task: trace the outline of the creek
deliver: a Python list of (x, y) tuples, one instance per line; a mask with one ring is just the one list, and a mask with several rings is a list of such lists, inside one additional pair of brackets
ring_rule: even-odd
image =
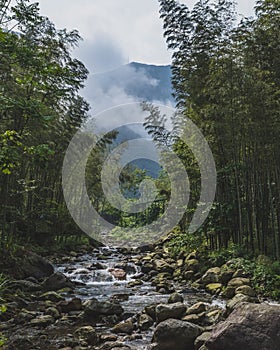
[[(125, 319), (134, 316), (139, 313), (147, 306), (152, 304), (167, 303), (170, 294), (164, 294), (157, 292), (155, 287), (148, 281), (147, 276), (141, 270), (141, 260), (144, 255), (132, 251), (125, 252), (119, 249), (104, 247), (101, 250), (79, 256), (67, 261), (57, 263), (55, 267), (57, 271), (62, 272), (73, 281), (77, 283), (74, 295), (69, 295), (69, 298), (76, 297), (86, 300), (94, 298), (103, 301), (110, 299), (119, 300), (124, 310), (123, 318)], [(202, 301), (212, 306), (216, 305), (221, 307), (225, 307), (225, 302), (204, 292), (197, 291), (185, 285), (174, 283), (174, 289), (184, 297), (184, 302), (187, 306), (191, 306), (197, 302)], [(151, 343), (153, 328), (141, 333), (137, 331), (130, 336), (123, 336), (123, 342), (128, 345), (143, 350)], [(114, 277), (110, 271), (112, 269), (121, 269), (127, 272), (124, 280), (120, 280)], [(103, 324), (97, 324), (97, 330), (101, 333), (107, 333), (111, 330)], [(131, 286), (131, 282), (141, 280), (142, 284)]]

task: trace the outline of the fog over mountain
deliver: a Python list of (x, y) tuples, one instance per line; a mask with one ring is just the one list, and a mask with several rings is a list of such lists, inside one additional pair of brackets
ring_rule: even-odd
[[(139, 106), (116, 109), (112, 111), (109, 109), (123, 105), (145, 101), (154, 103), (156, 105), (162, 105), (174, 107), (175, 103), (172, 95), (171, 72), (171, 65), (159, 66), (133, 62), (113, 70), (102, 73), (90, 75), (85, 89), (83, 93), (86, 98), (90, 103), (92, 108), (92, 114), (95, 121), (96, 129), (102, 132), (116, 129), (119, 133), (114, 143), (116, 147), (124, 142), (139, 138), (144, 139), (151, 139), (142, 125), (148, 113), (141, 110), (143, 109)], [(157, 177), (161, 169), (159, 165), (150, 160), (136, 157), (137, 159), (131, 163), (135, 166), (146, 171), (150, 176)], [(153, 152), (157, 154), (157, 151), (151, 142), (147, 141), (141, 145), (141, 149), (147, 154), (147, 158)], [(135, 152), (134, 148), (129, 148), (129, 152)]]
[(143, 101), (154, 102), (170, 106), (174, 106), (174, 100), (172, 96), (171, 73), (171, 69), (170, 65), (164, 66), (157, 66), (133, 62), (120, 67), (114, 70), (103, 73), (89, 75), (86, 87), (83, 94), (91, 104), (93, 114), (97, 114), (105, 110), (122, 104)]

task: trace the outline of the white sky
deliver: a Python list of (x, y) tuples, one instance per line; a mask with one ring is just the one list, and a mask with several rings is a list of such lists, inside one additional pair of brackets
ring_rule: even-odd
[[(169, 64), (171, 60), (171, 53), (167, 51), (165, 41), (163, 37), (162, 22), (159, 18), (159, 6), (157, 0), (47, 0), (39, 0), (42, 15), (48, 16), (59, 28), (77, 29), (80, 33), (84, 40), (80, 47), (75, 53), (77, 57), (83, 61), (91, 72), (99, 72), (109, 70), (128, 62), (129, 61), (158, 64)], [(254, 0), (238, 0), (238, 13), (247, 16), (253, 15)], [(186, 4), (192, 7), (196, 0), (182, 0), (181, 2)]]

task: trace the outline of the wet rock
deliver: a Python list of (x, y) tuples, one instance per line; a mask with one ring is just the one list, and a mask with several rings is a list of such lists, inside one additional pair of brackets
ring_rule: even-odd
[(100, 302), (96, 299), (88, 300), (85, 304), (84, 317), (87, 319), (95, 318), (101, 315), (109, 316), (112, 315), (120, 315), (123, 313), (123, 309), (119, 303), (117, 302), (112, 302), (108, 301)]
[(183, 303), (184, 299), (182, 295), (176, 292), (174, 293), (169, 297), (168, 302), (169, 304), (176, 303)]
[(233, 277), (235, 271), (230, 269), (225, 269), (227, 270), (222, 271), (221, 275), (220, 280), (223, 285), (227, 285), (227, 284)]
[(130, 334), (132, 333), (134, 328), (133, 321), (130, 319), (128, 319), (124, 321), (119, 323), (112, 328), (112, 332), (115, 333), (121, 333)]
[(174, 319), (179, 319), (185, 314), (186, 310), (186, 306), (182, 303), (176, 303), (174, 304), (161, 304), (156, 306), (156, 316), (157, 322), (161, 322), (171, 318)]
[(47, 301), (47, 300), (57, 303), (61, 301), (64, 301), (64, 298), (59, 294), (55, 292), (51, 291), (49, 292), (47, 292), (43, 294), (38, 297), (39, 300)]
[(193, 280), (194, 278), (194, 271), (187, 271), (185, 272), (184, 273), (184, 278), (186, 281)]
[(199, 261), (196, 259), (186, 259), (185, 263), (186, 265), (187, 270), (193, 271), (194, 272), (198, 272), (199, 270)]
[(118, 337), (117, 335), (109, 334), (101, 334), (100, 337), (100, 341), (104, 343), (105, 342), (112, 342), (116, 341)]
[(220, 282), (221, 274), (221, 270), (219, 267), (215, 267), (207, 270), (205, 274), (203, 275), (199, 281), (200, 284), (205, 285), (216, 283), (218, 283)]
[(30, 325), (33, 326), (35, 326), (44, 327), (54, 323), (54, 318), (50, 315), (41, 315), (43, 316), (39, 316), (34, 319), (30, 321)]
[(249, 286), (246, 285), (238, 287), (235, 291), (236, 294), (242, 294), (246, 295), (250, 297), (256, 297), (256, 292)]
[(138, 323), (138, 327), (141, 331), (145, 331), (149, 329), (154, 323), (154, 322), (153, 318), (146, 314), (142, 314), (139, 316)]
[(45, 290), (50, 291), (55, 291), (60, 290), (64, 288), (70, 287), (70, 288), (74, 287), (74, 285), (70, 280), (70, 279), (66, 277), (63, 273), (57, 272), (56, 272), (46, 279), (44, 281), (42, 284), (42, 286)]
[(151, 304), (153, 305), (146, 306), (145, 309), (145, 313), (151, 317), (155, 322), (156, 318), (156, 310), (157, 304)]
[(242, 349), (253, 350), (257, 349), (266, 350), (276, 350), (280, 349), (280, 330), (279, 326), (280, 322), (280, 306), (276, 305), (272, 306), (264, 304), (245, 304), (247, 303), (241, 305), (231, 313), (227, 320), (217, 325), (213, 331), (210, 338), (206, 343), (207, 348), (210, 350), (238, 350)]
[(174, 272), (175, 268), (166, 262), (165, 260), (161, 259), (156, 259), (155, 261), (154, 259), (153, 265), (155, 270), (161, 272), (167, 272), (172, 274)]
[(40, 284), (36, 283), (26, 280), (18, 280), (14, 282), (13, 283), (12, 285), (13, 289), (17, 289), (28, 292), (34, 292), (42, 290), (42, 286)]
[(229, 300), (227, 303), (227, 309), (229, 313), (231, 311), (240, 305), (241, 303), (246, 302), (253, 302), (251, 303), (257, 302), (257, 299), (255, 298), (250, 297), (246, 295), (239, 293), (241, 294), (236, 294), (233, 299)]
[(200, 324), (201, 323), (203, 318), (205, 315), (205, 313), (200, 313), (202, 314), (191, 314), (187, 315), (182, 318), (182, 321), (185, 321), (196, 324)]
[(162, 350), (194, 350), (194, 342), (197, 337), (202, 333), (202, 328), (198, 326), (191, 323), (173, 319), (169, 319), (163, 322), (162, 322), (156, 327), (153, 338), (153, 342), (157, 344), (155, 349)]
[(107, 342), (99, 349), (104, 350), (134, 350), (134, 347), (133, 349), (129, 346), (123, 344), (125, 343), (121, 342)]
[(115, 300), (122, 301), (128, 301), (129, 299), (130, 294), (124, 293), (122, 294), (115, 294), (110, 297), (110, 298), (113, 302)]
[(230, 280), (228, 284), (229, 288), (231, 285), (231, 287), (235, 287), (235, 288), (245, 285), (250, 285), (250, 279), (246, 278), (234, 278)]
[(134, 274), (136, 273), (136, 269), (135, 266), (134, 266), (129, 263), (123, 262), (124, 263), (120, 263), (115, 266), (114, 265), (114, 269), (120, 269), (124, 271), (128, 274)]
[(93, 263), (91, 266), (91, 268), (93, 268), (99, 270), (106, 270), (107, 268), (107, 266), (106, 265), (99, 262), (95, 262), (97, 263)]
[(208, 310), (210, 311), (206, 312), (205, 317), (209, 325), (210, 324), (215, 324), (221, 320), (223, 314), (223, 310), (221, 309), (216, 309), (212, 310)]
[(205, 332), (203, 333), (199, 336), (196, 338), (194, 345), (195, 345), (195, 349), (199, 349), (209, 340), (211, 336), (211, 332)]
[(226, 288), (221, 294), (222, 297), (228, 299), (230, 299), (234, 297), (236, 288), (234, 287), (226, 287)]
[(187, 310), (186, 315), (195, 314), (199, 314), (206, 311), (207, 310), (207, 306), (206, 304), (202, 302), (199, 302), (193, 305), (189, 308)]
[(46, 309), (46, 313), (47, 315), (51, 315), (54, 319), (56, 319), (60, 318), (60, 313), (57, 308), (53, 307), (50, 307)]
[(126, 278), (126, 272), (122, 269), (110, 269), (108, 270), (116, 279), (121, 280), (125, 280)]
[(15, 262), (14, 270), (14, 274), (17, 279), (24, 279), (29, 277), (33, 277), (38, 280), (49, 276), (54, 273), (54, 269), (51, 263), (41, 256), (35, 253), (26, 250), (22, 248), (17, 251), (17, 258)]
[(89, 345), (96, 345), (98, 341), (98, 336), (95, 330), (92, 326), (84, 326), (77, 329), (74, 334), (74, 337), (80, 340), (85, 342)]
[(27, 335), (17, 335), (17, 334), (13, 336), (12, 335), (7, 346), (5, 346), (5, 350), (29, 350), (33, 348), (33, 341), (31, 336)]
[(30, 321), (36, 317), (37, 315), (37, 313), (36, 312), (32, 312), (23, 309), (17, 316), (15, 320), (16, 323), (19, 324), (24, 324)]
[(210, 283), (212, 284), (208, 284), (206, 287), (206, 290), (210, 293), (214, 295), (214, 294), (218, 294), (222, 289), (222, 287), (223, 287), (221, 283)]
[(146, 263), (141, 266), (141, 271), (145, 274), (150, 273), (153, 269), (153, 264), (151, 263)]
[(131, 288), (142, 285), (143, 283), (143, 281), (139, 279), (132, 281), (128, 283), (128, 287)]
[(66, 301), (62, 301), (57, 304), (57, 306), (62, 313), (68, 313), (74, 311), (80, 311), (83, 309), (82, 302), (80, 298), (73, 298), (72, 300)]

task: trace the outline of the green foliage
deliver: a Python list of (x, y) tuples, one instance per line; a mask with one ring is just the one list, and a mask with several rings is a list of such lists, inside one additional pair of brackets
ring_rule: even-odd
[(232, 243), (226, 248), (223, 248), (219, 250), (207, 252), (207, 260), (209, 260), (211, 266), (220, 266), (226, 263), (227, 261), (238, 258), (244, 258), (248, 257), (248, 255), (244, 248), (243, 248), (236, 244)]
[(171, 240), (167, 243), (166, 244), (167, 247), (173, 257), (178, 257), (178, 256), (181, 252), (186, 253), (190, 253), (194, 251), (198, 251), (201, 253), (205, 252), (206, 246), (206, 240), (203, 232), (197, 232), (193, 234), (191, 234), (187, 232), (181, 232), (180, 233), (179, 228), (172, 236)]
[[(280, 44), (279, 29), (279, 20), (280, 2), (273, 0), (257, 0), (255, 18), (245, 19), (237, 23), (235, 1), (198, 1), (191, 11), (186, 5), (174, 0), (160, 0), (160, 13), (164, 26), (164, 33), (168, 46), (173, 51), (172, 74), (177, 105), (182, 114), (174, 117), (175, 125), (183, 130), (185, 116), (195, 122), (207, 139), (214, 155), (218, 174), (217, 193), (212, 213), (204, 227), (210, 250), (227, 248), (231, 241), (253, 255), (264, 254), (280, 260), (279, 218), (280, 202), (279, 173), (280, 173), (279, 144), (280, 121), (279, 108), (280, 74), (279, 48)], [(190, 209), (195, 210), (200, 189), (199, 184), (200, 180), (197, 165), (186, 145), (179, 141), (173, 147), (188, 168), (188, 172), (191, 176), (191, 192)], [(190, 220), (188, 213), (184, 219), (187, 224)], [(188, 226), (182, 222), (181, 228)]]
[(259, 294), (276, 300), (280, 300), (280, 267), (278, 261), (272, 262), (269, 258), (263, 259), (263, 255), (261, 259), (250, 260), (242, 258), (234, 259), (231, 266), (237, 269), (243, 269), (250, 277), (254, 288), (257, 292)]
[(33, 3), (26, 0), (17, 0), (12, 3), (7, 0), (0, 8), (0, 50), (1, 54), (0, 71), (1, 84), (0, 95), (0, 210), (1, 226), (0, 233), (1, 245), (6, 247), (16, 240), (31, 241), (40, 241), (39, 233), (49, 236), (59, 233), (64, 234), (66, 230), (77, 232), (76, 227), (68, 214), (64, 216), (66, 209), (63, 198), (61, 182), (61, 171), (64, 154), (72, 137), (88, 115), (89, 105), (79, 94), (88, 73), (82, 62), (72, 57), (72, 51), (81, 38), (76, 31), (59, 30), (46, 18), (40, 15), (38, 3)]

